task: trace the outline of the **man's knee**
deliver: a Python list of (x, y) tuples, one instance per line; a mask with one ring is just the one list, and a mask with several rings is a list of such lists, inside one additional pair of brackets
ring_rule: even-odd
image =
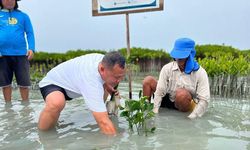
[(143, 86), (148, 86), (152, 88), (153, 89), (155, 89), (157, 84), (157, 81), (154, 77), (150, 76), (146, 76), (143, 81)]
[(192, 97), (189, 91), (183, 88), (180, 88), (176, 90), (175, 97), (175, 105), (178, 109), (179, 110), (184, 112), (189, 111), (192, 98)]
[(46, 101), (46, 109), (49, 109), (47, 110), (52, 111), (61, 112), (65, 106), (66, 102), (65, 98), (63, 93), (59, 91), (55, 91), (53, 92), (48, 95), (47, 94)]

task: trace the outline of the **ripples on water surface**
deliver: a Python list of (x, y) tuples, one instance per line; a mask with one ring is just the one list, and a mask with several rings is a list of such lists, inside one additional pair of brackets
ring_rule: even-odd
[[(116, 137), (106, 136), (99, 133), (99, 129), (94, 119), (85, 105), (83, 99), (78, 99), (68, 102), (60, 117), (58, 125), (54, 130), (47, 132), (39, 132), (37, 128), (37, 123), (40, 112), (45, 104), (40, 95), (39, 91), (31, 91), (31, 99), (29, 103), (23, 103), (17, 100), (19, 96), (18, 91), (14, 91), (14, 99), (11, 104), (5, 104), (0, 93), (0, 149), (23, 149), (27, 150), (36, 149), (46, 149), (50, 150), (55, 149), (103, 149), (130, 150), (141, 149), (146, 150), (157, 149), (161, 150), (165, 149), (176, 150), (184, 149), (201, 150), (219, 150), (223, 149), (230, 150), (250, 150), (250, 100), (238, 100), (213, 98), (209, 106), (208, 112), (201, 118), (194, 120), (190, 120), (185, 117), (189, 114), (167, 109), (161, 109), (159, 114), (155, 117), (154, 122), (157, 128), (155, 133), (148, 136), (138, 136), (136, 133), (132, 134), (128, 132), (128, 125), (124, 118), (113, 119), (118, 129), (118, 134)], [(120, 92), (123, 97), (128, 97), (128, 93), (127, 84), (124, 83), (120, 85)], [(135, 100), (138, 96), (138, 92), (142, 87), (138, 84), (133, 84), (133, 90), (135, 95), (133, 95)]]

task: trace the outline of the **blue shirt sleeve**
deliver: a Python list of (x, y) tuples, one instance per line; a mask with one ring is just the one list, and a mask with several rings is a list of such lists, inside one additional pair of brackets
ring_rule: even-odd
[(28, 49), (33, 51), (34, 53), (35, 51), (35, 39), (33, 29), (32, 24), (28, 15), (25, 15), (25, 21), (24, 28), (27, 38), (28, 45)]

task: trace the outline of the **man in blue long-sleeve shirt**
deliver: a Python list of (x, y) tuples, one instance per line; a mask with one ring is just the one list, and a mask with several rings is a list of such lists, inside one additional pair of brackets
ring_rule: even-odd
[(13, 74), (15, 74), (16, 80), (20, 90), (22, 100), (28, 100), (29, 96), (30, 77), (29, 72), (29, 62), (33, 57), (35, 49), (35, 40), (32, 25), (28, 15), (18, 10), (18, 6), (17, 2), (18, 0), (0, 0), (0, 8), (1, 6), (0, 15), (0, 87), (2, 87), (5, 101), (7, 102), (11, 101), (11, 97), (12, 91), (11, 85), (13, 77)]

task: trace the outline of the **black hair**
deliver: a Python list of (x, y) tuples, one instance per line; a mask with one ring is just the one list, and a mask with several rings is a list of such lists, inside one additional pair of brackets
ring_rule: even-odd
[[(21, 1), (19, 0), (15, 0), (15, 3), (14, 10), (17, 10), (18, 9), (18, 5), (17, 1)], [(3, 7), (2, 0), (0, 0), (0, 8), (3, 9)]]
[(102, 64), (106, 67), (111, 69), (112, 68), (117, 64), (119, 65), (119, 67), (124, 69), (125, 67), (125, 57), (120, 54), (120, 53), (116, 51), (113, 51), (106, 53), (102, 60)]

